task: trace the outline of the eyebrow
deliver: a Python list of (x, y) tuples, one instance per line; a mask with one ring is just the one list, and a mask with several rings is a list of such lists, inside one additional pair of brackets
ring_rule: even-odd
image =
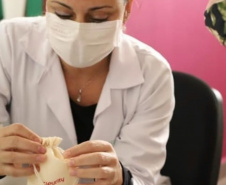
[[(111, 6), (106, 5), (104, 6), (94, 7), (89, 9), (89, 11), (94, 11), (106, 8), (114, 8)], [(71, 10), (72, 10), (72, 7), (69, 6), (61, 2), (57, 1), (53, 0), (55, 1), (52, 1), (52, 2), (60, 4), (60, 5), (65, 7)]]
[(72, 7), (69, 6), (61, 2), (57, 1), (53, 1), (51, 2), (57, 3), (71, 10), (72, 10)]
[(95, 11), (100, 9), (109, 8), (113, 8), (113, 7), (106, 5), (107, 6), (102, 6), (90, 8), (89, 11)]

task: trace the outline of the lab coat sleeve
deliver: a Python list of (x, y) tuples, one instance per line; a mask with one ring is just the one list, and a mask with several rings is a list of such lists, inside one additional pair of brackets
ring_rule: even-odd
[[(160, 175), (160, 171), (164, 164), (166, 157), (166, 145), (169, 134), (169, 125), (173, 112), (175, 102), (174, 97), (174, 90), (172, 74), (171, 70), (167, 63), (160, 56), (160, 62), (151, 56), (148, 56), (143, 59), (146, 61), (142, 67), (142, 69), (144, 76), (144, 83), (139, 87), (133, 89), (138, 92), (132, 94), (139, 94), (139, 97), (127, 96), (130, 104), (130, 106), (126, 108), (128, 113), (134, 108), (134, 112), (129, 120), (123, 127), (116, 141), (115, 146), (119, 159), (123, 164), (126, 167), (130, 170), (133, 176), (133, 185), (156, 185)], [(156, 62), (147, 62), (150, 60)], [(133, 106), (132, 102), (136, 102)], [(137, 99), (137, 102), (134, 100)]]
[(9, 39), (4, 22), (0, 22), (0, 123), (2, 126), (10, 123), (10, 119), (6, 106), (10, 104), (11, 95), (10, 90), (10, 78), (9, 69), (11, 58), (12, 55), (10, 50), (11, 50)]

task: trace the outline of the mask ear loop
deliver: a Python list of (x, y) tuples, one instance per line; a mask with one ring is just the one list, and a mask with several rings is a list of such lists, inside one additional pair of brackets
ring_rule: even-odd
[(126, 32), (126, 25), (125, 24), (130, 14), (130, 12), (126, 11), (124, 12), (123, 23), (123, 32)]
[(124, 25), (127, 20), (130, 14), (130, 12), (126, 11), (125, 10), (123, 21), (123, 23)]
[(40, 185), (45, 185), (41, 178), (41, 177), (35, 165), (33, 164), (34, 171), (36, 176), (38, 180)]

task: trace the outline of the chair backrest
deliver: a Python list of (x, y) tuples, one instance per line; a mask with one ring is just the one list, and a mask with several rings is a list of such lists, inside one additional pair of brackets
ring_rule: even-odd
[(223, 136), (223, 101), (221, 95), (218, 91), (211, 88), (203, 81), (191, 75), (180, 72), (174, 72), (173, 73), (175, 85), (175, 92), (176, 104), (173, 116), (170, 125), (170, 134), (167, 146), (167, 157), (166, 162), (161, 172), (162, 174), (170, 177), (171, 179), (172, 185), (217, 185), (219, 171), (221, 159)]

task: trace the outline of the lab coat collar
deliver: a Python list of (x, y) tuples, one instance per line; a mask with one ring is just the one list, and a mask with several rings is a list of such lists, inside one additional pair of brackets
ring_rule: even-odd
[(72, 114), (71, 112), (69, 98), (64, 77), (59, 59), (55, 52), (52, 49), (47, 38), (45, 28), (46, 28), (45, 23), (45, 18), (41, 18), (41, 21), (39, 20), (32, 25), (24, 34), (19, 41), (22, 47), (29, 57), (35, 62), (41, 66), (42, 71), (38, 77), (37, 75), (37, 81), (39, 88), (40, 93), (43, 97), (45, 99), (46, 103), (50, 109), (56, 117), (61, 125), (63, 129), (67, 134), (71, 140), (72, 144), (76, 144), (76, 137)]
[[(58, 119), (62, 126), (67, 132), (73, 143), (76, 139), (71, 111), (70, 110), (69, 97), (67, 92), (65, 83), (60, 64), (59, 59), (51, 47), (48, 40), (46, 36), (46, 32), (45, 19), (43, 20), (34, 25), (21, 39), (20, 42), (25, 51), (32, 59), (43, 67), (43, 73), (39, 76), (37, 80), (40, 86), (40, 90), (43, 95), (46, 99), (47, 104)], [(98, 116), (106, 110), (111, 104), (111, 96), (112, 90), (119, 89), (127, 89), (138, 85), (143, 83), (144, 81), (143, 75), (138, 57), (136, 51), (131, 43), (129, 36), (122, 34), (122, 38), (119, 46), (115, 48), (112, 54), (109, 73), (102, 91), (97, 108), (95, 113), (94, 122), (95, 123)]]
[[(129, 36), (125, 35), (126, 34), (121, 34), (121, 41), (118, 47), (114, 49), (111, 59), (110, 70), (108, 77), (108, 81), (110, 85), (109, 87), (113, 89), (123, 89), (138, 85), (144, 81), (139, 61), (136, 52), (134, 48), (129, 41)], [(46, 32), (46, 21), (45, 17), (40, 17), (41, 21), (37, 21), (37, 23), (33, 24), (31, 28), (21, 37), (20, 42), (22, 46), (26, 52), (33, 60), (39, 64), (48, 68), (52, 65), (51, 61), (47, 59), (51, 58), (54, 52), (49, 43)]]
[(40, 17), (35, 20), (37, 21), (29, 25), (30, 26), (27, 30), (23, 35), (19, 41), (25, 52), (36, 62), (42, 66), (45, 66), (49, 64), (46, 62), (50, 62), (46, 59), (50, 58), (53, 53), (51, 52), (53, 52), (48, 41), (46, 31), (46, 21), (45, 17)]
[(120, 46), (115, 48), (112, 54), (110, 66), (109, 75), (108, 74), (110, 86), (113, 89), (124, 89), (132, 87), (140, 84), (144, 82), (143, 73), (142, 73), (140, 64), (136, 51), (133, 46), (132, 46), (130, 41), (130, 37), (122, 33), (121, 38)]
[(94, 121), (96, 120), (98, 115), (111, 105), (111, 94), (112, 90), (117, 89), (126, 89), (142, 84), (144, 81), (143, 73), (142, 73), (140, 64), (136, 51), (132, 45), (131, 45), (129, 36), (122, 34), (121, 42), (120, 43), (119, 47), (115, 48), (113, 52), (112, 53), (109, 73), (102, 91), (96, 111)]
[[(136, 52), (134, 48), (129, 41), (130, 37), (122, 33), (121, 36), (121, 41), (118, 47), (113, 50), (112, 54), (109, 73), (108, 77), (109, 87), (113, 89), (123, 89), (132, 87), (142, 83), (144, 81), (138, 57)], [(55, 54), (49, 43), (46, 32), (46, 21), (45, 17), (41, 17), (41, 22), (40, 20), (33, 24), (29, 30), (21, 37), (20, 42), (22, 46), (26, 52), (34, 61), (43, 66), (48, 70), (52, 64), (49, 59)]]

